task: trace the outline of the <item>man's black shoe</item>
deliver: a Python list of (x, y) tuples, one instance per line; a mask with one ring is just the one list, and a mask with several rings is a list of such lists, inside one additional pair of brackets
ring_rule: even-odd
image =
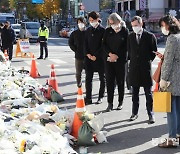
[(92, 100), (90, 99), (86, 99), (85, 97), (85, 105), (89, 105), (92, 104)]
[(121, 105), (117, 107), (117, 110), (122, 110), (123, 106), (122, 108), (122, 105)]
[(95, 104), (101, 104), (102, 102), (102, 97), (100, 100), (99, 98)]
[(42, 57), (38, 57), (40, 58), (36, 58), (39, 59), (44, 59)]
[(122, 110), (123, 107), (122, 106), (123, 102), (119, 102), (117, 109), (118, 110)]
[(138, 117), (138, 115), (134, 115), (134, 114), (130, 117), (129, 121), (133, 121), (137, 119)]
[(148, 124), (154, 124), (155, 122), (155, 117), (153, 116), (149, 116)]
[(112, 104), (108, 104), (108, 106), (106, 110), (105, 111), (105, 112), (109, 112), (113, 110), (113, 105)]

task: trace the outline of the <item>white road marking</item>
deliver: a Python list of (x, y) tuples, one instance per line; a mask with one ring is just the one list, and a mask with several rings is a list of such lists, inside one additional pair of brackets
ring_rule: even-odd
[(55, 71), (62, 72), (71, 72), (71, 70), (69, 69), (65, 69), (61, 68), (63, 69), (55, 69)]
[[(55, 69), (57, 68), (55, 67), (60, 67), (60, 65), (56, 64), (54, 64)], [(49, 68), (52, 66), (50, 65), (45, 65)]]
[[(31, 65), (32, 61), (24, 61), (26, 64)], [(39, 64), (36, 60), (36, 64), (39, 65)]]
[(65, 64), (68, 63), (59, 59), (48, 59), (51, 61), (58, 64)]

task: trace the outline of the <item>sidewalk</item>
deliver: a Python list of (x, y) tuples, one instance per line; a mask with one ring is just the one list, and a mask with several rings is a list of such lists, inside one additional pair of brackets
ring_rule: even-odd
[[(167, 136), (167, 124), (166, 126), (167, 121), (165, 113), (155, 113), (156, 120), (155, 124), (147, 124), (148, 117), (146, 111), (145, 96), (141, 88), (140, 101), (139, 116), (137, 120), (130, 122), (128, 120), (131, 114), (131, 107), (132, 103), (131, 100), (131, 96), (126, 94), (124, 101), (123, 109), (120, 111), (115, 110), (111, 112), (103, 113), (105, 121), (105, 127), (104, 129), (108, 131), (107, 139), (109, 143), (99, 144), (88, 148), (88, 153), (98, 153), (98, 152), (110, 154), (138, 154), (136, 153), (143, 154), (172, 154), (176, 153), (176, 154), (180, 153), (180, 147), (173, 149), (162, 149), (156, 146), (160, 142)], [(100, 112), (106, 109), (107, 105), (106, 98), (104, 98), (104, 103), (97, 105), (93, 105), (87, 106), (87, 111)], [(115, 97), (114, 102), (114, 109), (117, 105), (117, 97)]]

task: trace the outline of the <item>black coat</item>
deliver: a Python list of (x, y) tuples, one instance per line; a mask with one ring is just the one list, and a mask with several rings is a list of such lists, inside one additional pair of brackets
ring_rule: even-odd
[(2, 42), (2, 46), (4, 46), (5, 47), (13, 44), (15, 40), (15, 34), (14, 30), (10, 27), (8, 29), (4, 27), (2, 30), (1, 35)]
[(124, 27), (122, 27), (121, 31), (117, 33), (111, 28), (107, 28), (104, 35), (103, 40), (103, 46), (105, 53), (105, 58), (107, 59), (108, 56), (110, 52), (117, 55), (119, 58), (117, 59), (117, 63), (125, 63), (127, 59), (127, 44), (128, 30)]
[(85, 35), (85, 31), (80, 31), (79, 29), (77, 30), (76, 30), (73, 32), (72, 33), (70, 36), (69, 41), (69, 45), (71, 49), (75, 52), (75, 58), (78, 59), (83, 60), (84, 58), (84, 47)]
[(153, 51), (157, 51), (157, 42), (155, 36), (151, 33), (145, 30), (144, 30), (141, 37), (139, 45), (137, 42), (136, 38), (136, 34), (133, 32), (129, 35), (128, 40), (128, 53), (130, 61), (129, 75), (130, 85), (139, 87), (152, 86), (151, 69), (151, 63), (154, 59), (155, 57), (155, 53), (153, 53)]
[[(89, 27), (86, 32), (85, 37), (85, 45), (84, 49), (85, 57), (85, 69), (87, 70), (96, 71), (100, 71), (100, 70), (104, 71), (104, 61), (102, 43), (104, 32), (105, 30), (100, 24), (97, 28)], [(91, 55), (96, 57), (96, 61), (94, 61), (90, 60), (86, 55), (88, 54), (92, 54)]]

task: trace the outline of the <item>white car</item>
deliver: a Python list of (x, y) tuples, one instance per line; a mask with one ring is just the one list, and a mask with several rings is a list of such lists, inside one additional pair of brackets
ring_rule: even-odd
[(12, 27), (15, 32), (16, 38), (16, 39), (20, 38), (20, 30), (21, 24), (11, 24)]
[(70, 29), (67, 33), (67, 37), (69, 38), (71, 34), (75, 29), (76, 28), (70, 28)]

